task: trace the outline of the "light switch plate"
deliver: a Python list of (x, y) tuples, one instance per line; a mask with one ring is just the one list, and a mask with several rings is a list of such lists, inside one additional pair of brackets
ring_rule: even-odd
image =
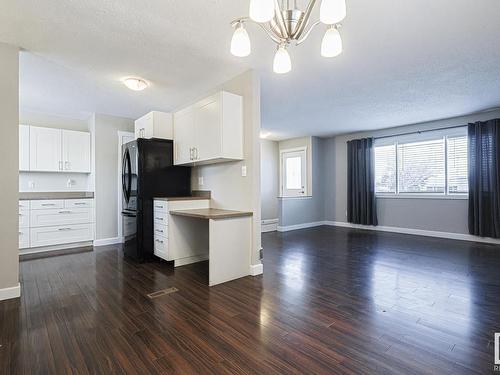
[(203, 177), (199, 177), (198, 180), (198, 184), (199, 186), (203, 186), (204, 185), (204, 181)]
[(246, 177), (247, 175), (247, 168), (246, 166), (242, 166), (241, 169), (241, 173), (242, 177)]

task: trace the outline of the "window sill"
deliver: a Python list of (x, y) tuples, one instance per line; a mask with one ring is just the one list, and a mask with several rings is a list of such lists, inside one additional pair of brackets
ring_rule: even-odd
[(307, 195), (303, 196), (279, 196), (278, 199), (281, 200), (295, 200), (300, 199), (298, 200), (305, 199), (312, 199), (312, 195)]
[(430, 195), (405, 194), (395, 195), (377, 194), (375, 199), (418, 199), (449, 200), (468, 200), (468, 195), (434, 195), (428, 194)]

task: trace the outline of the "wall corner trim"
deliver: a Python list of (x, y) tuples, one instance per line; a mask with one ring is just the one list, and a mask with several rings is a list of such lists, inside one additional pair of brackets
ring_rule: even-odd
[(263, 274), (263, 263), (255, 265), (250, 265), (250, 275), (252, 276), (256, 276), (262, 274)]
[(123, 243), (123, 241), (122, 237), (113, 237), (115, 238), (110, 238), (94, 240), (94, 243), (93, 243), (95, 247), (110, 245), (116, 244)]
[(16, 298), (19, 298), (21, 294), (21, 289), (20, 284), (19, 282), (16, 286), (7, 288), (0, 289), (0, 301)]

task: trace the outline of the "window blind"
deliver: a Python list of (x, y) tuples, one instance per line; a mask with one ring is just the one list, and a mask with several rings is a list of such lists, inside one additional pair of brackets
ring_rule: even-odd
[(448, 194), (463, 194), (468, 192), (468, 175), (467, 136), (461, 136), (457, 137), (447, 137), (447, 144), (448, 180)]
[(375, 191), (382, 193), (396, 193), (396, 147), (395, 143), (390, 145), (380, 146), (374, 148), (375, 152)]

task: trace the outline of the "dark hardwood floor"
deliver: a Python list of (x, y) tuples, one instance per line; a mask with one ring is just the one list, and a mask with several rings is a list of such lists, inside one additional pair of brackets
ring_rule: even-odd
[[(320, 227), (281, 234), (273, 233), (262, 235), (265, 254), (265, 274), (207, 288), (207, 263), (182, 267), (175, 270), (167, 263), (137, 265), (124, 260), (118, 246), (101, 248), (96, 251), (21, 262), (22, 298), (0, 303), (0, 370), (2, 374), (318, 374), (471, 374), (493, 373), (493, 332), (500, 332), (500, 246), (340, 228)], [(177, 292), (150, 300), (146, 294), (174, 286)]]

